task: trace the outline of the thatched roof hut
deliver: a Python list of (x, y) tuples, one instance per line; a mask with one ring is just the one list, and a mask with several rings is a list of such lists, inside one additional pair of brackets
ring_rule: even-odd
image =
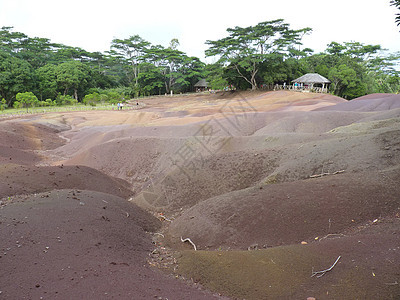
[(204, 79), (202, 79), (198, 81), (194, 86), (195, 90), (198, 91), (202, 91), (206, 90), (209, 86), (209, 83)]
[(323, 84), (323, 83), (327, 84), (331, 83), (328, 79), (324, 77), (319, 74), (315, 73), (308, 73), (292, 81), (292, 82), (303, 83), (308, 84), (306, 83), (313, 84), (318, 83)]
[(321, 75), (316, 73), (308, 73), (292, 81), (293, 84), (294, 82), (294, 88), (307, 89), (312, 89), (316, 88), (318, 89), (322, 88), (320, 92), (326, 92), (327, 90), (328, 85), (331, 83), (328, 79)]

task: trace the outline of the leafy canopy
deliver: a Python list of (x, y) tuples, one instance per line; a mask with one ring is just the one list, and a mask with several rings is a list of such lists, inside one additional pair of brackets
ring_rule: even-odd
[(304, 35), (312, 31), (309, 27), (298, 30), (294, 30), (290, 29), (289, 24), (285, 23), (282, 18), (277, 20), (262, 22), (254, 26), (227, 28), (228, 36), (216, 41), (207, 40), (206, 44), (210, 46), (206, 51), (206, 56), (215, 56), (219, 57), (219, 63), (226, 67), (235, 69), (237, 75), (249, 83), (253, 90), (257, 88), (257, 76), (260, 70), (260, 66), (267, 61), (277, 56), (285, 56), (289, 54), (289, 49), (296, 45), (301, 45), (301, 40)]
[[(390, 3), (391, 5), (396, 7), (396, 8), (400, 10), (400, 0), (391, 0)], [(397, 25), (399, 26), (400, 24), (400, 13), (398, 13), (396, 14), (396, 18), (395, 20)]]
[(34, 106), (35, 106), (36, 103), (38, 103), (38, 98), (31, 92), (25, 92), (23, 93), (18, 93), (16, 96), (16, 100), (25, 107), (26, 107), (28, 113), (28, 108)]

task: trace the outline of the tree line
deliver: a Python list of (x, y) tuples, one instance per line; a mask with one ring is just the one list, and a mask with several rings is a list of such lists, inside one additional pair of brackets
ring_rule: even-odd
[(119, 102), (125, 99), (149, 95), (159, 95), (172, 92), (181, 93), (193, 91), (195, 83), (204, 77), (213, 89), (221, 89), (231, 84), (238, 89), (257, 89), (265, 85), (288, 83), (306, 73), (315, 72), (327, 77), (331, 82), (330, 93), (349, 99), (376, 92), (397, 93), (400, 89), (400, 76), (395, 66), (399, 59), (399, 53), (388, 54), (378, 45), (365, 45), (358, 42), (330, 43), (324, 52), (316, 53), (311, 49), (302, 47), (302, 38), (312, 32), (312, 28), (293, 29), (281, 19), (259, 23), (253, 26), (228, 28), (226, 37), (215, 41), (205, 41), (209, 47), (206, 51), (206, 57), (214, 57), (215, 63), (205, 64), (198, 57), (189, 56), (178, 49), (180, 41), (173, 39), (168, 46), (153, 45), (138, 35), (133, 35), (126, 39), (115, 39), (111, 42), (110, 49), (104, 53), (87, 51), (78, 47), (73, 47), (55, 43), (46, 38), (30, 37), (22, 33), (13, 31), (13, 27), (2, 27), (0, 31), (0, 106), (4, 107), (21, 106), (29, 99), (42, 106), (80, 103), (93, 104), (99, 101)]
[(306, 28), (294, 30), (281, 19), (263, 22), (254, 26), (227, 28), (228, 36), (219, 40), (205, 42), (210, 46), (205, 55), (218, 57), (218, 67), (214, 67), (214, 75), (212, 79), (217, 81), (221, 78), (241, 89), (256, 89), (265, 84), (289, 84), (295, 79), (307, 73), (318, 73), (331, 81), (330, 92), (336, 95), (349, 99), (372, 93), (398, 93), (400, 89), (400, 80), (399, 73), (395, 67), (399, 60), (399, 53), (391, 54), (386, 53), (379, 45), (367, 45), (357, 42), (347, 42), (343, 43), (331, 42), (323, 52), (314, 54), (312, 49), (302, 47), (302, 38), (312, 32), (312, 28)]
[(11, 27), (2, 27), (0, 31), (0, 98), (5, 106), (9, 107), (18, 104), (17, 93), (33, 93), (41, 105), (52, 105), (73, 104), (77, 102), (92, 101), (98, 99), (113, 102), (123, 101), (124, 99), (146, 95), (162, 94), (172, 92), (187, 92), (192, 90), (195, 83), (204, 76), (204, 70), (205, 64), (196, 57), (190, 57), (176, 48), (180, 45), (177, 39), (173, 39), (168, 47), (158, 45), (154, 46), (137, 35), (124, 39), (114, 39), (111, 44), (110, 50), (105, 53), (95, 52), (89, 52), (81, 48), (52, 43), (48, 38), (32, 38), (22, 33), (13, 31)]

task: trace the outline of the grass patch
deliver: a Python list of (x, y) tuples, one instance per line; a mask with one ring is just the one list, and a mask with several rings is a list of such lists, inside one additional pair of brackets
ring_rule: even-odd
[(303, 284), (310, 280), (311, 270), (314, 265), (318, 265), (324, 262), (323, 257), (310, 252), (307, 247), (301, 246), (287, 246), (255, 251), (184, 251), (179, 261), (179, 265), (178, 272), (187, 278), (191, 278), (195, 281), (214, 291), (217, 291), (228, 296), (235, 297), (242, 299), (286, 299), (294, 296)]
[[(11, 108), (0, 111), (0, 117), (7, 117), (20, 116), (34, 114), (39, 114), (57, 112), (80, 111), (104, 110), (115, 110), (118, 108), (114, 105), (108, 104), (104, 104), (102, 105), (98, 105), (94, 106), (88, 105), (79, 105), (59, 106), (39, 107), (35, 107), (29, 108), (28, 113), (25, 108), (18, 108), (20, 109)], [(124, 109), (128, 109), (125, 106)]]
[(280, 182), (281, 177), (280, 174), (274, 174), (269, 176), (264, 180), (264, 182), (263, 183), (267, 185), (270, 184), (275, 184), (279, 182)]

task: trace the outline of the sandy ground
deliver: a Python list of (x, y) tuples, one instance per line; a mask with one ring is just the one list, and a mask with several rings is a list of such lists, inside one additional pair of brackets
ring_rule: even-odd
[[(141, 101), (142, 110), (53, 113), (0, 121), (0, 267), (0, 299), (67, 299), (74, 298), (97, 299), (205, 299), (229, 297), (239, 299), (393, 299), (399, 298), (400, 222), (400, 95), (374, 94), (350, 101), (329, 95), (280, 91), (184, 95), (152, 98)], [(339, 258), (337, 264), (322, 277), (312, 276), (312, 271), (328, 269)], [(191, 242), (181, 243), (181, 238), (189, 238)]]

